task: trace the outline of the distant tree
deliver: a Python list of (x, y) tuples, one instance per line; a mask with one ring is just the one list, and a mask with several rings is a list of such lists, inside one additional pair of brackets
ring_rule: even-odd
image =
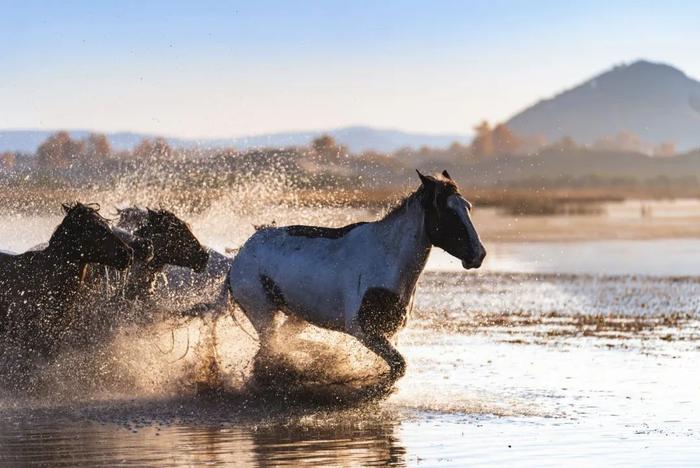
[(56, 168), (67, 167), (79, 158), (84, 152), (84, 143), (81, 141), (73, 140), (67, 132), (60, 131), (48, 137), (37, 149), (37, 164), (43, 169), (52, 169)]
[(564, 136), (556, 141), (551, 145), (551, 148), (564, 152), (577, 150), (579, 148), (577, 144), (574, 139), (569, 136)]
[(311, 143), (311, 148), (314, 156), (320, 160), (325, 161), (337, 161), (346, 153), (346, 149), (343, 146), (339, 145), (333, 137), (329, 135), (321, 135), (313, 140)]
[(633, 132), (629, 131), (620, 131), (616, 136), (614, 140), (618, 150), (619, 149), (625, 151), (639, 151), (643, 146), (642, 142), (641, 137)]
[(145, 138), (133, 149), (133, 154), (136, 158), (143, 159), (168, 159), (172, 154), (172, 149), (165, 139), (159, 138), (152, 140)]
[(173, 153), (173, 151), (171, 147), (164, 138), (158, 138), (155, 139), (153, 147), (154, 155), (156, 158), (165, 159), (171, 157)]
[(153, 151), (153, 144), (151, 140), (144, 138), (136, 146), (133, 150), (133, 157), (140, 159), (146, 159), (150, 158)]
[(558, 146), (562, 148), (563, 149), (576, 149), (578, 146), (574, 139), (568, 135), (563, 137), (558, 141)]
[(594, 143), (593, 148), (597, 150), (610, 151), (614, 151), (635, 152), (647, 154), (652, 154), (654, 149), (652, 145), (644, 141), (640, 136), (633, 132), (624, 130), (613, 136), (607, 136), (599, 139)]
[(449, 159), (456, 161), (463, 161), (469, 158), (471, 152), (469, 147), (464, 145), (459, 142), (455, 141), (447, 148), (447, 152), (449, 155)]
[(386, 155), (370, 149), (371, 150), (366, 150), (361, 153), (359, 157), (359, 159), (360, 159), (368, 161), (379, 160), (387, 157), (386, 156)]
[(17, 154), (13, 152), (4, 152), (0, 154), (0, 168), (7, 170), (13, 168), (16, 162)]
[(494, 154), (494, 146), (493, 133), (490, 124), (485, 120), (474, 128), (475, 135), (471, 145), (471, 150), (474, 155), (479, 158), (490, 156)]
[(509, 128), (504, 124), (501, 123), (495, 126), (492, 131), (493, 152), (498, 155), (510, 155), (518, 153), (520, 146), (520, 138)]
[(666, 141), (657, 146), (654, 150), (654, 156), (661, 157), (670, 157), (675, 155), (676, 151), (675, 144), (670, 141)]
[(535, 134), (526, 136), (518, 135), (518, 139), (519, 145), (517, 153), (527, 155), (537, 154), (540, 150), (548, 145), (548, 140), (546, 136), (542, 134)]
[(84, 158), (88, 161), (103, 160), (110, 156), (112, 152), (111, 146), (107, 138), (104, 134), (91, 133), (85, 140), (84, 154)]

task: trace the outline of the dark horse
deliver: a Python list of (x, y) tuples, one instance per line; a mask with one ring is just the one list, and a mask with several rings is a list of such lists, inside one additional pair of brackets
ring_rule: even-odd
[(124, 294), (127, 299), (148, 298), (153, 293), (157, 277), (167, 265), (171, 265), (189, 268), (197, 272), (203, 271), (206, 267), (209, 260), (209, 251), (201, 245), (192, 232), (188, 224), (169, 211), (163, 209), (159, 210), (142, 210), (135, 208), (119, 211), (120, 217), (140, 218), (131, 225), (127, 224), (123, 227), (133, 229), (132, 235), (139, 239), (143, 239), (151, 243), (153, 247), (153, 257), (147, 261), (135, 261), (125, 285)]
[(88, 264), (97, 263), (123, 270), (132, 263), (133, 250), (113, 233), (105, 219), (100, 216), (97, 209), (80, 203), (63, 206), (65, 217), (52, 235), (47, 247), (41, 250), (31, 251), (16, 255), (7, 255), (0, 259), (0, 333), (6, 337), (43, 357), (50, 356), (56, 349), (57, 341), (71, 309), (75, 303), (86, 273)]

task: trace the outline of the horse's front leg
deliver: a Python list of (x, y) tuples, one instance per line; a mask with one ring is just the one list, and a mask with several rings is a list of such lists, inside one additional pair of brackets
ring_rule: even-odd
[(369, 349), (385, 360), (390, 369), (390, 377), (394, 382), (405, 374), (406, 362), (387, 336), (394, 336), (404, 323), (406, 316), (406, 306), (397, 294), (390, 290), (383, 288), (370, 288), (365, 293), (356, 314), (352, 318), (352, 334)]
[(406, 368), (406, 364), (405, 360), (398, 350), (394, 347), (386, 336), (373, 334), (368, 335), (362, 332), (357, 338), (369, 349), (382, 358), (387, 364), (390, 370), (389, 379), (393, 382), (399, 379), (405, 374)]

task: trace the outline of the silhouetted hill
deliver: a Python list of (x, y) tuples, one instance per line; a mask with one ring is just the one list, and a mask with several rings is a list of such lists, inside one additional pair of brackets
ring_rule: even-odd
[[(424, 146), (437, 147), (446, 147), (455, 141), (467, 144), (470, 139), (467, 135), (449, 134), (434, 134), (414, 133), (388, 129), (381, 129), (357, 126), (321, 131), (276, 133), (225, 139), (195, 139), (167, 138), (170, 144), (176, 147), (191, 147), (220, 148), (233, 146), (238, 149), (273, 147), (306, 146), (315, 138), (323, 134), (330, 134), (341, 144), (347, 146), (351, 152), (356, 153), (371, 149), (381, 152), (391, 152), (403, 147), (417, 147)], [(54, 130), (0, 130), (0, 151), (18, 151), (32, 153)], [(106, 134), (114, 150), (127, 150), (133, 148), (142, 138), (152, 138), (157, 135), (124, 132)], [(74, 130), (69, 132), (73, 138), (83, 138), (88, 135), (89, 130)]]
[(527, 135), (544, 134), (551, 142), (567, 135), (580, 143), (591, 143), (600, 138), (626, 130), (637, 134), (647, 141), (658, 144), (664, 141), (672, 141), (679, 149), (684, 150), (700, 146), (700, 82), (690, 78), (681, 71), (668, 65), (643, 61), (638, 61), (631, 64), (618, 66), (552, 98), (541, 101), (512, 117), (507, 123), (516, 132)]

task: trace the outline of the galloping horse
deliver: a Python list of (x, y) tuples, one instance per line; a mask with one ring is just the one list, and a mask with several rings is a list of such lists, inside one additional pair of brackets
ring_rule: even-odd
[(136, 261), (130, 273), (125, 289), (125, 295), (128, 299), (143, 298), (150, 296), (154, 289), (157, 277), (168, 265), (181, 267), (201, 272), (206, 268), (209, 260), (209, 251), (201, 245), (187, 224), (168, 210), (141, 210), (137, 208), (129, 208), (119, 211), (120, 219), (117, 229), (132, 230), (132, 236), (149, 241), (153, 247), (153, 257), (147, 261)]
[(29, 345), (41, 355), (48, 356), (55, 345), (54, 340), (76, 299), (86, 273), (88, 264), (97, 263), (123, 270), (132, 263), (133, 250), (114, 234), (104, 218), (91, 206), (77, 203), (73, 205), (63, 205), (65, 217), (53, 234), (46, 248), (17, 255), (5, 255), (0, 261), (0, 333), (10, 333), (10, 338)]
[(457, 185), (445, 170), (440, 177), (426, 176), (418, 172), (422, 185), (379, 221), (358, 223), (337, 229), (311, 226), (265, 227), (259, 230), (244, 244), (234, 259), (229, 273), (228, 284), (232, 297), (251, 321), (264, 345), (272, 334), (275, 312), (282, 312), (292, 319), (302, 319), (320, 327), (344, 332), (353, 336), (387, 362), (392, 383), (405, 373), (405, 361), (390, 340), (405, 323), (418, 278), (424, 268), (432, 246), (439, 247), (461, 260), (464, 269), (480, 268), (486, 252), (470, 219), (471, 204), (460, 194)]
[[(106, 265), (88, 265), (84, 274), (84, 284), (88, 289), (109, 295), (115, 294), (116, 284), (121, 282), (121, 271)], [(137, 236), (125, 230), (118, 227), (113, 227), (112, 230), (114, 234), (133, 250), (133, 264), (140, 264), (148, 262), (152, 260), (154, 253), (153, 245), (151, 241)], [(40, 251), (46, 249), (50, 243), (46, 242), (31, 247), (28, 251)], [(0, 261), (9, 256), (16, 255), (15, 253), (0, 251)]]

